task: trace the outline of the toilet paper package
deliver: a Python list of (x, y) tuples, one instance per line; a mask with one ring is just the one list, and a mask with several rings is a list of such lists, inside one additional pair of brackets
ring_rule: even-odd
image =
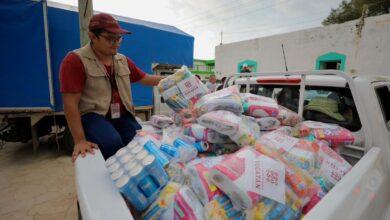
[(216, 164), (222, 161), (224, 158), (222, 155), (217, 157), (207, 157), (199, 159), (197, 163), (187, 165), (187, 174), (191, 183), (192, 190), (193, 190), (199, 199), (202, 204), (204, 205), (217, 195), (222, 194), (222, 191), (217, 188), (209, 179), (209, 169)]
[(208, 94), (204, 96), (196, 103), (194, 107), (197, 114), (199, 116), (212, 111), (222, 110), (229, 111), (239, 116), (242, 112), (242, 106), (240, 94), (237, 86), (233, 86)]
[(249, 93), (243, 93), (241, 95), (243, 102), (243, 107), (244, 113), (250, 116), (258, 118), (263, 117), (275, 117), (279, 114), (279, 110), (277, 102), (274, 99)]
[(244, 147), (237, 152), (228, 156), (221, 162), (210, 169), (210, 178), (214, 184), (226, 194), (231, 200), (236, 208), (241, 209), (246, 209), (251, 208), (264, 196), (270, 198), (283, 204), (285, 203), (285, 168), (283, 164), (261, 154), (253, 149), (248, 147)]
[(186, 220), (191, 219), (203, 220), (204, 218), (204, 209), (202, 205), (196, 196), (190, 188), (184, 185), (180, 189), (175, 195), (174, 202), (174, 219)]

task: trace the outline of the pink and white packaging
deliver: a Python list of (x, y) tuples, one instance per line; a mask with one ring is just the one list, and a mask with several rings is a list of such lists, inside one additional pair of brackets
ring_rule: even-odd
[(211, 157), (201, 158), (198, 163), (191, 165), (187, 167), (187, 174), (190, 180), (192, 188), (202, 204), (205, 205), (210, 201), (217, 195), (223, 192), (217, 188), (209, 179), (209, 169), (213, 166), (221, 162), (224, 158), (222, 155), (217, 157)]
[(241, 95), (244, 105), (243, 103), (245, 113), (250, 116), (255, 117), (275, 117), (279, 114), (279, 110), (277, 102), (273, 99), (268, 97), (256, 95), (249, 93), (245, 93)]
[(323, 177), (333, 185), (337, 183), (352, 167), (347, 161), (334, 151), (326, 144), (321, 144), (319, 150), (318, 155), (319, 153), (319, 160), (320, 166), (319, 171), (319, 175)]
[(203, 214), (203, 207), (202, 205), (196, 196), (190, 188), (184, 185), (180, 189), (176, 194), (174, 200), (174, 219), (185, 220), (194, 220), (192, 219), (202, 220), (204, 219)]
[(210, 178), (213, 183), (226, 194), (227, 194), (236, 208), (243, 209), (247, 209), (251, 208), (264, 196), (283, 204), (285, 203), (285, 192), (286, 188), (285, 183), (285, 166), (281, 163), (261, 154), (255, 150), (249, 147), (244, 147), (236, 153), (229, 155), (221, 162), (210, 169)]

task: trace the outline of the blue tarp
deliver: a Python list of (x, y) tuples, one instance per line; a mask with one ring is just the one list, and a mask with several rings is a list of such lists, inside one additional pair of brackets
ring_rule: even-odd
[[(43, 15), (43, 2), (16, 0), (2, 0), (0, 4), (0, 39), (1, 43), (0, 48), (0, 91), (0, 107), (51, 107), (50, 102), (48, 71), (46, 60)], [(134, 34), (124, 37), (120, 52), (131, 58), (142, 70), (148, 73), (152, 72), (152, 63), (157, 63), (192, 66), (194, 38), (178, 29), (172, 26), (160, 24), (128, 18), (120, 18), (120, 25), (124, 28), (129, 30)], [(59, 89), (59, 71), (61, 62), (68, 52), (80, 47), (78, 14), (74, 7), (72, 10), (50, 6), (47, 10), (47, 14), (53, 87), (56, 111), (63, 111), (61, 96)], [(146, 87), (137, 83), (132, 85), (134, 102), (136, 106), (153, 105), (153, 91), (151, 87)]]
[(0, 108), (22, 108), (47, 107), (51, 108), (49, 86), (48, 71), (45, 42), (44, 21), (43, 11), (44, 9), (42, 2), (13, 0), (4, 0), (0, 2), (0, 84)]
[[(192, 66), (193, 60), (193, 50), (194, 38), (172, 26), (159, 24), (127, 18), (122, 18), (119, 23), (125, 29), (130, 30), (132, 34), (124, 37), (120, 50), (120, 53), (124, 54), (132, 59), (140, 69), (148, 73), (152, 73), (152, 63), (159, 63)], [(66, 53), (79, 47), (79, 32), (78, 13), (76, 12), (53, 7), (49, 7), (48, 12), (52, 63), (54, 83), (56, 104), (56, 111), (62, 111), (61, 97), (58, 91), (59, 85), (59, 81), (58, 77), (60, 64)], [(134, 104), (137, 106), (153, 105), (153, 91), (152, 87), (147, 87), (135, 82), (132, 86)]]

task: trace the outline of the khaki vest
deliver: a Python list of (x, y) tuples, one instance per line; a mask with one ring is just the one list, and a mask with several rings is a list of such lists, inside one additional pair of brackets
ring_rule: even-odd
[[(110, 107), (112, 94), (111, 85), (108, 78), (106, 76), (106, 69), (102, 63), (98, 60), (89, 43), (87, 45), (74, 51), (81, 59), (84, 66), (86, 77), (85, 86), (80, 99), (79, 108), (81, 115), (92, 112), (105, 116), (108, 112)], [(127, 58), (123, 55), (118, 53), (114, 57), (115, 77), (120, 97), (125, 107), (128, 111), (133, 113), (132, 97), (130, 83), (130, 71), (128, 67)]]

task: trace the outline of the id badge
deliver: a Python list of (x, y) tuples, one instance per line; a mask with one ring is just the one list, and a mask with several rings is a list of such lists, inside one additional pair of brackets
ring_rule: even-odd
[(120, 118), (120, 104), (118, 103), (111, 103), (110, 109), (111, 111), (111, 119), (116, 119)]

